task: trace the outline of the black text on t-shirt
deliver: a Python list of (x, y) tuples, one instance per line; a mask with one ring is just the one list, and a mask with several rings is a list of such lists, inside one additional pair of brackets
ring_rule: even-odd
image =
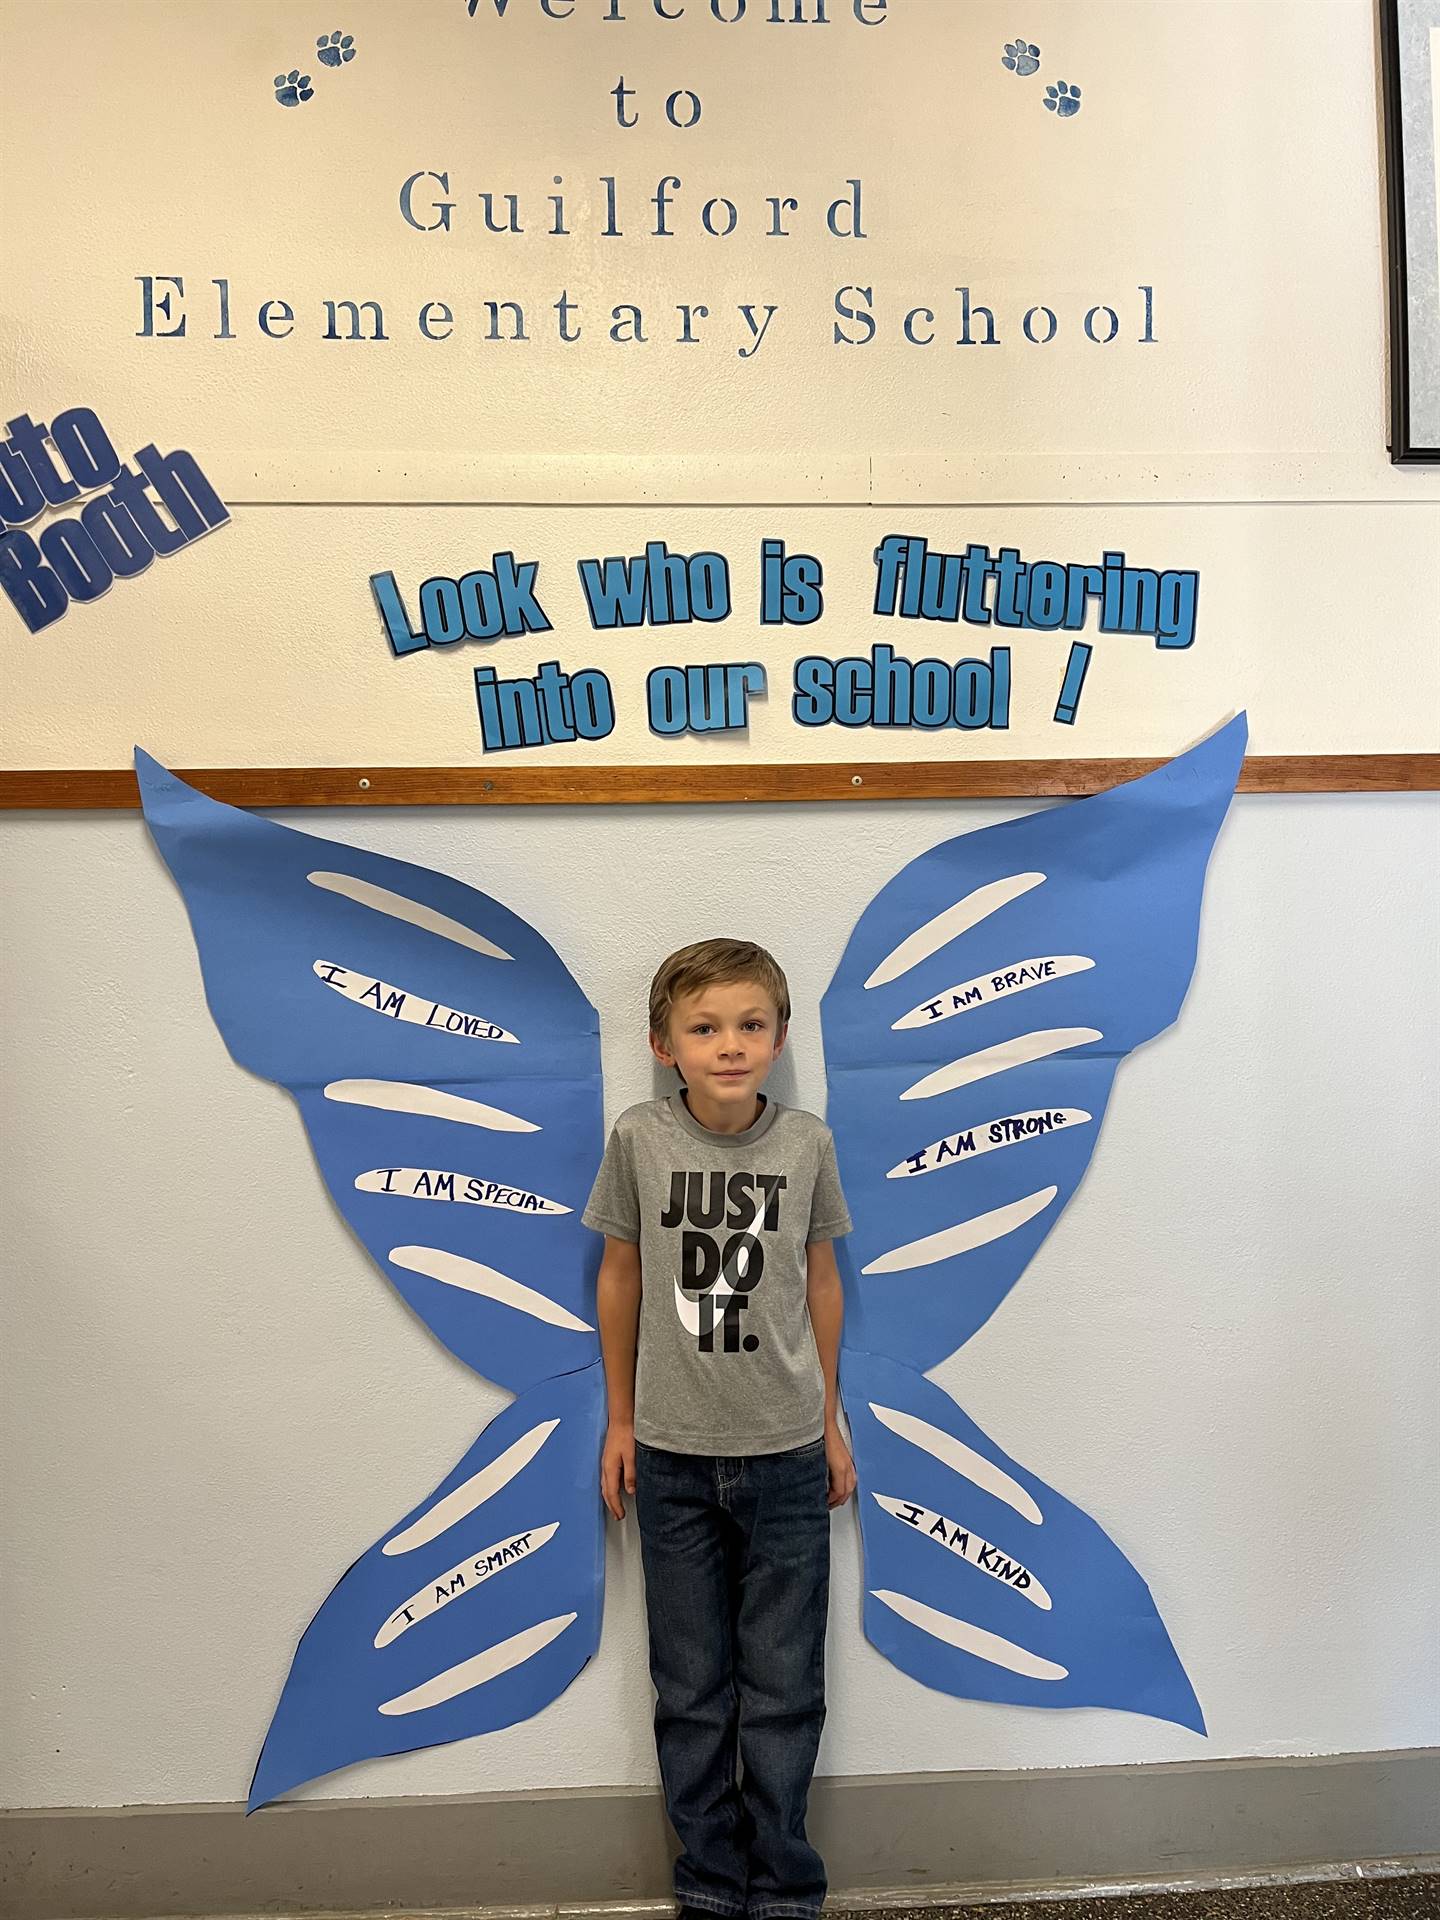
[[(658, 1219), (663, 1228), (682, 1228), (679, 1286), (699, 1295), (698, 1351), (714, 1353), (717, 1320), (721, 1327), (721, 1352), (757, 1351), (760, 1343), (757, 1334), (740, 1334), (740, 1318), (764, 1272), (764, 1247), (757, 1230), (777, 1230), (780, 1220), (781, 1195), (788, 1183), (784, 1175), (676, 1170), (672, 1172), (669, 1199)], [(730, 1229), (723, 1239), (711, 1229)]]

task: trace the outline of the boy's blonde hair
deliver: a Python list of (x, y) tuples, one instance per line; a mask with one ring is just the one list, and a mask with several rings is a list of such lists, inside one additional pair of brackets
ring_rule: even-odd
[(786, 976), (769, 951), (752, 942), (730, 939), (712, 939), (691, 944), (667, 956), (652, 979), (649, 998), (649, 1031), (663, 1038), (667, 1034), (670, 1015), (676, 1000), (711, 986), (744, 981), (756, 984), (775, 1005), (780, 1026), (788, 1024), (791, 1008)]

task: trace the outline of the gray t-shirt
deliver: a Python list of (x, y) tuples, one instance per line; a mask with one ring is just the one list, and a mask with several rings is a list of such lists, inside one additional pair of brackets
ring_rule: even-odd
[(851, 1231), (829, 1127), (813, 1115), (766, 1101), (753, 1125), (739, 1134), (717, 1134), (699, 1124), (679, 1094), (631, 1107), (617, 1120), (583, 1218), (587, 1227), (640, 1247), (643, 1289), (638, 1333), (635, 1434), (646, 1445), (677, 1452), (733, 1457), (790, 1450), (818, 1439), (824, 1432), (824, 1381), (806, 1306), (806, 1245)]

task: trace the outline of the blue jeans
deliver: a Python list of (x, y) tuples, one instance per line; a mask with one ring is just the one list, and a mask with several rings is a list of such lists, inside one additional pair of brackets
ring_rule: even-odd
[(682, 1846), (673, 1877), (680, 1905), (750, 1920), (814, 1920), (828, 1886), (823, 1861), (805, 1837), (807, 1800), (824, 1718), (824, 1649), (828, 1604), (830, 1527), (824, 1442), (783, 1453), (723, 1458), (636, 1447), (636, 1502), (645, 1578), (657, 1749), (669, 1817)]

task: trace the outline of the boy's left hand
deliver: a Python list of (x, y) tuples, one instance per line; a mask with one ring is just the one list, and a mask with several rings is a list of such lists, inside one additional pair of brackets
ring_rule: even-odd
[(837, 1425), (826, 1425), (825, 1444), (829, 1481), (827, 1505), (831, 1510), (844, 1504), (856, 1491), (856, 1475), (851, 1453)]

